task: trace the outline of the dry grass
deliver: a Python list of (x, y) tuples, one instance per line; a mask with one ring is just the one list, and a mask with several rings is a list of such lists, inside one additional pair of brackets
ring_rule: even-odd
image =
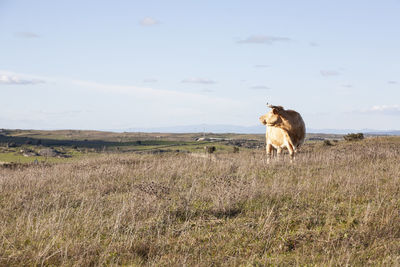
[(400, 138), (375, 138), (353, 143), (340, 143), (333, 146), (306, 145), (293, 164), (280, 161), (267, 165), (262, 151), (221, 154), (213, 161), (184, 154), (152, 155), (114, 155), (46, 166), (32, 166), (18, 170), (0, 169), (0, 266), (45, 265), (95, 266), (100, 265), (185, 265), (189, 266), (275, 265), (319, 265), (332, 266), (355, 265), (400, 265)]

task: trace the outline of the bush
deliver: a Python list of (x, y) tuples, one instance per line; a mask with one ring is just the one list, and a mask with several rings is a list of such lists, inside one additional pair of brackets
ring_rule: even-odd
[(14, 142), (8, 142), (7, 145), (8, 148), (12, 148), (17, 147), (17, 144)]
[(214, 146), (206, 146), (204, 147), (206, 152), (207, 153), (211, 154), (214, 153), (216, 151), (216, 147)]
[(364, 137), (363, 133), (351, 133), (349, 134), (348, 134), (342, 137), (347, 141), (355, 141), (364, 139)]
[(323, 144), (326, 146), (333, 146), (333, 145), (330, 140), (324, 140)]

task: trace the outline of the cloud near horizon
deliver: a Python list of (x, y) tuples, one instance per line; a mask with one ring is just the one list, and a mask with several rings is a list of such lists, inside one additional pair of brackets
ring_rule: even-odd
[(200, 78), (188, 78), (183, 80), (182, 79), (182, 83), (187, 83), (204, 84), (216, 84), (216, 81), (210, 79)]
[(45, 81), (37, 79), (33, 79), (23, 78), (17, 75), (13, 74), (12, 75), (8, 74), (4, 74), (0, 73), (0, 84), (9, 85), (29, 85), (40, 84), (45, 83)]
[(380, 115), (399, 116), (400, 114), (400, 105), (375, 105), (371, 107), (366, 109), (362, 109), (354, 110), (350, 112), (345, 112), (348, 113), (356, 113), (366, 115)]
[(390, 115), (400, 115), (400, 105), (376, 105), (372, 107), (367, 111), (371, 112), (383, 114)]
[(108, 93), (117, 93), (121, 94), (132, 95), (136, 97), (140, 97), (154, 101), (157, 100), (161, 100), (164, 102), (169, 99), (171, 103), (175, 101), (179, 100), (180, 103), (192, 103), (194, 102), (202, 105), (206, 103), (214, 105), (214, 104), (221, 105), (236, 105), (234, 106), (241, 104), (237, 101), (229, 98), (215, 97), (209, 97), (202, 94), (168, 90), (155, 89), (148, 87), (140, 87), (127, 85), (105, 84), (96, 82), (77, 80), (72, 80), (71, 83), (78, 86), (84, 87), (90, 90), (98, 91)]
[(340, 72), (333, 70), (322, 70), (321, 69), (320, 74), (325, 77), (335, 76), (339, 76), (340, 74)]
[(39, 35), (32, 32), (16, 32), (15, 34), (17, 37), (29, 39), (36, 38), (40, 38), (40, 36)]
[[(213, 114), (224, 114), (224, 120), (231, 119), (234, 115), (230, 112), (226, 114), (226, 110), (236, 111), (243, 107), (243, 103), (236, 99), (225, 96), (215, 96), (206, 92), (191, 92), (172, 90), (149, 88), (151, 87), (140, 87), (129, 85), (108, 84), (96, 82), (78, 80), (70, 81), (71, 85), (78, 86), (87, 91), (92, 91), (102, 99), (108, 97), (130, 99), (132, 108), (142, 109), (144, 113), (131, 117), (122, 112), (121, 118), (123, 118), (125, 124), (128, 122), (144, 126), (149, 125), (163, 125), (173, 123), (177, 123), (177, 119), (183, 117), (186, 124), (194, 119), (203, 119), (207, 118)], [(121, 119), (119, 123), (123, 123)]]
[(351, 84), (342, 84), (342, 87), (347, 88), (353, 88), (353, 85)]
[(270, 45), (274, 43), (281, 42), (289, 42), (293, 40), (291, 38), (274, 36), (262, 35), (252, 35), (254, 36), (249, 36), (248, 38), (237, 41), (238, 44), (266, 44)]
[(149, 17), (147, 17), (143, 18), (140, 22), (140, 25), (145, 26), (151, 26), (156, 25), (161, 23), (157, 20), (153, 18)]
[(148, 83), (154, 83), (158, 82), (158, 80), (153, 78), (147, 78), (149, 79), (144, 79), (143, 82)]
[(250, 89), (257, 90), (269, 90), (270, 88), (266, 86), (262, 85), (258, 85), (250, 87)]

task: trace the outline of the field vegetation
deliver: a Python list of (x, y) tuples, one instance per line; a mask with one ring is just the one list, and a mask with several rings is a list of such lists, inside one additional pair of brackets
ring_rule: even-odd
[[(26, 163), (39, 162), (59, 162), (71, 160), (89, 156), (96, 156), (101, 154), (118, 153), (154, 153), (177, 152), (189, 153), (190, 152), (203, 152), (205, 146), (210, 145), (217, 147), (218, 153), (232, 151), (234, 145), (228, 144), (229, 140), (244, 140), (243, 142), (258, 146), (262, 146), (262, 135), (217, 134), (175, 134), (153, 133), (122, 133), (91, 131), (69, 130), (49, 131), (27, 130), (8, 130), (0, 129), (0, 162)], [(41, 155), (40, 151), (46, 148), (50, 148), (57, 154), (52, 156)], [(195, 141), (198, 139), (205, 136), (214, 140), (212, 141)]]
[(277, 265), (374, 266), (378, 265), (397, 266), (400, 262), (400, 137), (374, 137), (354, 142), (336, 141), (327, 145), (323, 142), (306, 142), (292, 165), (287, 157), (267, 163), (263, 149), (240, 149), (239, 153), (230, 152), (229, 146), (221, 145), (227, 149), (212, 156), (196, 157), (201, 152), (190, 153), (173, 150), (158, 154), (114, 151), (53, 162), (34, 164), (21, 164), (14, 168), (0, 167), (0, 266), (43, 265), (92, 266), (116, 265), (199, 266)]

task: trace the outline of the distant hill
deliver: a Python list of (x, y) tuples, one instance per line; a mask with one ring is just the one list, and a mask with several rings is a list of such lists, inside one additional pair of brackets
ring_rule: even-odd
[(258, 126), (248, 126), (226, 125), (218, 125), (201, 124), (197, 125), (193, 125), (177, 126), (166, 127), (144, 128), (134, 128), (126, 129), (127, 132), (149, 132), (172, 133), (200, 133), (204, 132), (221, 133), (254, 133), (258, 134), (265, 133), (265, 126), (262, 125)]
[(366, 132), (366, 134), (373, 135), (387, 135), (400, 136), (400, 130), (391, 130), (389, 131), (380, 131), (370, 132)]
[(384, 130), (364, 129), (315, 129), (309, 128), (311, 129), (307, 129), (307, 132), (311, 133), (315, 133), (334, 134), (340, 134), (359, 133), (363, 133), (367, 135), (400, 135), (400, 130), (390, 130), (382, 131)]
[[(265, 126), (261, 125), (247, 126), (229, 125), (219, 124), (215, 125), (205, 124), (200, 124), (196, 125), (175, 126), (167, 127), (141, 128), (132, 128), (126, 129), (123, 131), (132, 132), (149, 132), (172, 133), (200, 133), (204, 132), (221, 133), (228, 133), (251, 134), (261, 134), (265, 133)], [(388, 130), (386, 131), (370, 129), (318, 129), (310, 128), (306, 130), (309, 133), (337, 134), (341, 134), (356, 133), (361, 132), (368, 135), (400, 135), (400, 130)]]

